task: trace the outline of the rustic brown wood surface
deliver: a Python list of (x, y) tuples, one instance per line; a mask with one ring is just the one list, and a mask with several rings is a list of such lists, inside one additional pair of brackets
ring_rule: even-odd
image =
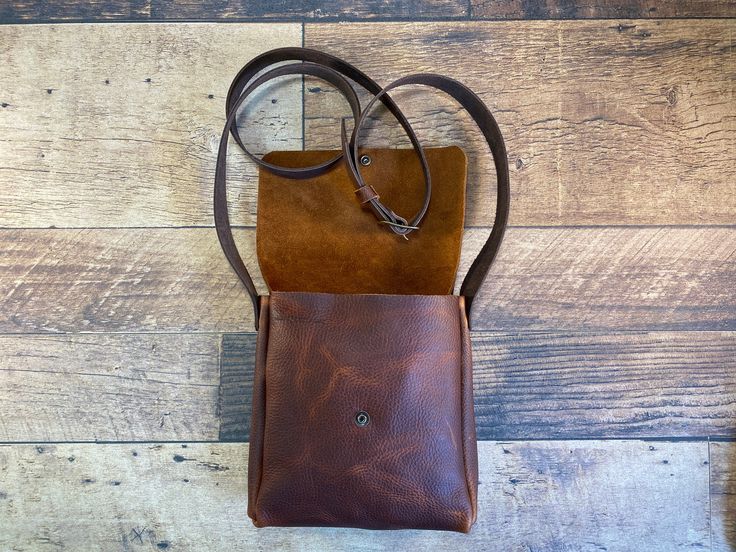
[[(426, 71), (442, 73), (460, 80), (478, 92), (496, 114), (505, 137), (510, 161), (513, 205), (510, 218), (513, 225), (692, 224), (734, 224), (736, 205), (733, 183), (736, 179), (736, 93), (736, 69), (732, 49), (736, 20), (602, 21), (569, 22), (419, 23), (404, 27), (394, 24), (306, 25), (304, 45), (340, 55), (386, 83), (407, 73)], [(459, 143), (468, 149), (470, 193), (468, 220), (471, 225), (486, 226), (491, 212), (492, 168), (472, 121), (448, 98), (412, 90), (396, 95), (425, 144)], [(339, 116), (349, 114), (338, 94), (310, 79), (305, 97), (307, 147), (334, 147), (339, 145)], [(404, 139), (400, 126), (383, 116), (369, 143), (388, 144)]]
[(219, 356), (221, 337), (216, 334), (76, 334), (48, 335), (0, 336), (0, 442), (127, 441), (217, 440), (220, 432), (219, 409), (220, 382)]
[[(187, 25), (110, 25), (0, 26), (0, 46), (6, 61), (0, 65), (0, 177), (7, 183), (0, 197), (0, 227), (83, 227), (212, 225), (212, 185), (216, 152), (224, 122), (224, 99), (232, 78), (246, 61), (270, 48), (301, 45), (301, 27), (295, 24)], [(248, 117), (247, 145), (260, 154), (273, 149), (301, 149), (301, 79), (297, 77), (267, 86), (257, 93), (258, 113)], [(235, 220), (254, 222), (255, 168), (233, 149), (228, 166)], [(247, 192), (248, 202), (234, 200)]]
[(704, 442), (580, 441), (480, 442), (479, 522), (469, 535), (440, 532), (300, 528), (256, 530), (245, 517), (247, 450), (246, 444), (108, 444), (20, 445), (0, 447), (0, 547), (21, 550), (202, 550), (469, 550), (514, 551), (543, 550), (641, 550), (666, 552), (709, 549), (708, 444)]
[(153, 5), (152, 15), (155, 19), (174, 20), (203, 17), (227, 20), (246, 18), (283, 19), (303, 18), (309, 20), (336, 19), (355, 19), (448, 18), (452, 19), (468, 17), (470, 4), (465, 0), (403, 0), (388, 2), (381, 0), (318, 0), (290, 2), (247, 0), (220, 2), (215, 1), (201, 2), (194, 0), (151, 0)]
[(473, 18), (484, 19), (574, 19), (597, 18), (665, 18), (718, 17), (734, 17), (736, 13), (736, 3), (730, 0), (577, 0), (573, 2), (562, 0), (542, 0), (538, 2), (527, 2), (523, 0), (471, 0), (471, 10)]
[[(267, 20), (265, 24), (0, 25), (0, 332), (0, 550), (229, 550), (236, 549), (335, 550), (442, 549), (537, 551), (736, 550), (735, 450), (736, 384), (736, 100), (735, 19), (678, 19), (735, 16), (733, 1), (485, 2), (312, 2), (295, 4), (145, 0), (50, 3), (38, 0), (2, 3), (0, 21)], [(469, 537), (444, 533), (300, 529), (255, 530), (245, 516), (247, 443), (247, 433), (254, 338), (249, 301), (219, 249), (212, 223), (212, 176), (229, 81), (246, 60), (272, 47), (303, 44), (344, 56), (383, 83), (405, 72), (434, 71), (457, 77), (479, 92), (497, 116), (508, 142), (513, 188), (512, 225), (474, 312), (475, 393), (481, 469), (481, 516)], [(267, 87), (248, 119), (247, 143), (256, 151), (336, 146), (337, 120), (345, 106), (319, 81), (294, 79)], [(470, 151), (471, 197), (461, 275), (488, 233), (493, 207), (493, 170), (482, 158), (469, 121), (451, 102), (409, 89), (396, 94), (426, 144), (458, 143)], [(246, 264), (254, 269), (255, 170), (234, 147), (229, 158), (231, 211)], [(403, 144), (395, 123), (383, 116), (372, 121), (367, 144)], [(300, 19), (442, 19), (447, 21), (301, 24)], [(589, 18), (648, 18), (577, 21), (451, 21), (455, 19), (578, 19)]]
[(726, 552), (736, 549), (736, 442), (711, 442), (710, 450), (711, 476), (710, 480), (711, 500), (711, 516), (712, 550)]
[[(736, 178), (734, 66), (730, 43), (736, 20), (671, 21), (614, 23), (607, 21), (422, 24), (319, 25), (306, 27), (305, 44), (341, 54), (383, 82), (410, 71), (431, 70), (453, 75), (477, 90), (496, 113), (507, 138), (512, 171), (513, 207), (510, 220), (514, 225), (625, 224), (733, 224), (736, 200), (731, 187)], [(299, 44), (299, 25), (206, 25), (54, 26), (41, 33), (32, 26), (2, 26), (0, 41), (8, 61), (1, 65), (0, 174), (15, 185), (0, 197), (0, 227), (83, 227), (212, 225), (210, 190), (217, 144), (222, 125), (223, 97), (236, 70), (256, 53), (277, 45)], [(447, 99), (398, 93), (426, 144), (460, 144), (470, 152), (469, 225), (488, 226), (493, 205), (493, 176), (471, 123)], [(248, 145), (258, 152), (302, 147), (300, 84), (298, 78), (264, 89), (249, 120)], [(346, 108), (334, 93), (310, 80), (305, 92), (307, 147), (338, 147), (338, 117)], [(229, 163), (235, 221), (241, 224), (255, 224), (255, 184), (253, 166), (234, 152)], [(383, 116), (369, 143), (399, 143), (398, 127)], [(80, 40), (84, 51), (100, 51), (103, 56), (75, 56), (60, 60), (57, 51), (77, 51)], [(484, 63), (477, 63), (466, 51), (483, 52)], [(364, 57), (364, 42), (373, 53)]]
[[(600, 334), (473, 332), (473, 348), (475, 410), (478, 439), (548, 439), (552, 438), (701, 437), (716, 436), (733, 437), (736, 421), (736, 332), (635, 332)], [(250, 418), (250, 402), (255, 334), (225, 334), (222, 343), (221, 371), (222, 383), (220, 417), (221, 439), (247, 440)]]
[[(473, 332), (477, 438), (481, 439), (510, 439), (732, 436), (736, 418), (736, 334), (732, 332), (634, 332), (599, 334)], [(0, 335), (0, 442), (135, 441), (248, 441), (255, 334), (73, 334), (57, 335)]]
[(197, 20), (246, 21), (350, 19), (423, 18), (468, 18), (470, 11), (468, 0), (406, 0), (387, 2), (379, 0), (319, 0), (288, 2), (276, 0), (202, 0), (95, 0), (82, 2), (73, 0), (56, 1), (42, 0), (7, 0), (0, 8), (0, 23), (26, 22), (111, 21), (188, 21)]
[(90, 0), (86, 1), (64, 0), (53, 1), (43, 0), (11, 0), (3, 2), (0, 6), (0, 23), (29, 23), (84, 20), (105, 21), (147, 19), (151, 14), (151, 0)]
[(723, 17), (733, 17), (736, 13), (736, 6), (732, 0), (580, 0), (573, 2), (558, 0), (547, 0), (536, 2), (513, 0), (429, 0), (422, 1), (332, 0), (291, 2), (247, 0), (123, 0), (58, 1), (40, 0), (6, 0), (0, 7), (0, 23), (22, 22), (109, 21), (145, 21), (212, 20), (232, 21), (247, 20), (319, 20), (428, 19), (435, 18), (460, 19), (470, 17), (474, 19), (561, 19), (616, 18)]
[[(478, 330), (673, 330), (736, 330), (736, 228), (724, 227), (683, 228), (629, 227), (583, 228), (511, 228), (473, 313), (473, 329)], [(252, 309), (243, 287), (223, 257), (213, 228), (164, 229), (130, 229), (0, 230), (0, 266), (6, 276), (0, 281), (0, 333), (146, 331), (202, 331), (235, 332), (252, 330)], [(467, 232), (460, 270), (461, 277), (489, 231), (477, 228)], [(257, 274), (254, 230), (242, 229), (235, 232), (247, 265)], [(257, 286), (266, 293), (265, 286), (258, 277)]]

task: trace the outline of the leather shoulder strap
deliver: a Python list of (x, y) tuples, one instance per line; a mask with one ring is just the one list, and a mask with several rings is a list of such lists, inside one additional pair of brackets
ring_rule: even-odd
[[(398, 120), (407, 133), (423, 164), (427, 186), (424, 208), (415, 218), (421, 219), (429, 202), (431, 183), (424, 153), (408, 121), (387, 93), (396, 87), (412, 84), (424, 85), (443, 91), (458, 101), (476, 122), (490, 148), (494, 161), (497, 180), (497, 199), (494, 225), (489, 237), (468, 271), (459, 292), (465, 297), (466, 311), (470, 322), (472, 303), (485, 278), (501, 244), (507, 223), (510, 204), (510, 190), (508, 160), (501, 131), (491, 113), (479, 97), (459, 81), (435, 74), (415, 74), (404, 77), (383, 88), (353, 66), (339, 59), (317, 51), (303, 48), (282, 48), (262, 54), (244, 67), (236, 77), (229, 91), (226, 110), (227, 118), (219, 146), (215, 177), (214, 206), (215, 223), (219, 240), (226, 256), (248, 291), (254, 306), (256, 330), (258, 329), (259, 307), (259, 296), (234, 242), (228, 216), (226, 189), (226, 158), (228, 139), (230, 133), (248, 155), (269, 170), (280, 171), (280, 167), (272, 167), (248, 153), (239, 135), (235, 122), (237, 109), (254, 88), (273, 78), (286, 74), (303, 73), (319, 77), (333, 84), (347, 98), (356, 121), (351, 138), (347, 139), (343, 120), (343, 154), (315, 167), (307, 167), (304, 172), (309, 178), (327, 170), (344, 157), (358, 189), (365, 186), (358, 164), (358, 136), (368, 114), (377, 101), (381, 101)], [(382, 205), (386, 211), (376, 210), (376, 214), (388, 222), (392, 230), (401, 235), (417, 229), (418, 220), (410, 224)], [(346, 76), (375, 95), (363, 112), (351, 87), (345, 87)], [(273, 70), (253, 80), (255, 75), (271, 64), (295, 59), (305, 62)], [(291, 173), (291, 177), (300, 178), (299, 174)]]

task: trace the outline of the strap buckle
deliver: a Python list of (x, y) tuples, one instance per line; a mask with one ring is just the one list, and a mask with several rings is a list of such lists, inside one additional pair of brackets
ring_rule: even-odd
[(398, 221), (396, 222), (388, 220), (379, 220), (378, 223), (381, 224), (386, 224), (390, 226), (393, 231), (408, 241), (407, 233), (414, 230), (418, 230), (420, 227), (409, 225), (407, 221), (402, 217), (397, 216)]

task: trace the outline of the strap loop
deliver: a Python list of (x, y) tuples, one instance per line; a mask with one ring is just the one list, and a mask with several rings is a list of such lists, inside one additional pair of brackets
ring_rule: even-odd
[[(214, 198), (214, 212), (217, 234), (226, 257), (248, 291), (253, 304), (257, 330), (260, 310), (260, 298), (234, 242), (228, 213), (226, 187), (226, 158), (228, 139), (230, 134), (250, 158), (267, 170), (291, 178), (308, 178), (324, 173), (344, 157), (360, 195), (369, 193), (361, 189), (367, 186), (360, 175), (357, 138), (368, 113), (377, 101), (381, 101), (397, 119), (408, 135), (421, 160), (427, 188), (424, 205), (411, 222), (397, 215), (378, 200), (377, 194), (368, 201), (381, 223), (405, 238), (408, 233), (416, 230), (429, 205), (431, 192), (431, 177), (425, 155), (407, 119), (388, 95), (389, 91), (402, 85), (417, 84), (435, 88), (448, 94), (461, 104), (477, 124), (490, 148), (495, 165), (497, 180), (497, 198), (494, 224), (489, 237), (468, 271), (460, 289), (460, 294), (465, 296), (466, 313), (470, 322), (472, 303), (486, 276), (501, 244), (507, 223), (510, 203), (510, 192), (508, 159), (501, 131), (491, 113), (479, 97), (459, 81), (435, 74), (416, 74), (401, 78), (383, 88), (355, 67), (331, 55), (304, 48), (282, 48), (267, 52), (254, 59), (241, 69), (231, 85), (226, 104), (227, 118), (219, 146), (215, 175)], [(324, 163), (311, 167), (296, 169), (281, 167), (264, 162), (246, 150), (235, 123), (236, 112), (253, 90), (267, 81), (280, 76), (299, 73), (312, 75), (331, 83), (346, 97), (353, 113), (355, 124), (350, 140), (343, 121), (341, 127), (342, 153)], [(362, 112), (356, 94), (346, 77), (360, 85), (375, 95)], [(277, 67), (254, 79), (257, 74), (271, 65), (290, 60), (304, 62)]]
[[(362, 205), (374, 199), (379, 199), (379, 195), (374, 188), (370, 185), (366, 185), (356, 188), (355, 192), (358, 197), (361, 204)], [(381, 222), (387, 222), (385, 221), (378, 221)]]
[[(317, 77), (335, 86), (343, 95), (349, 103), (353, 116), (356, 120), (360, 116), (361, 108), (357, 94), (348, 81), (340, 74), (326, 67), (309, 62), (304, 62), (280, 66), (265, 73), (256, 79), (245, 88), (232, 106), (230, 112), (231, 116), (257, 88), (271, 80), (282, 76), (300, 74)], [(266, 162), (254, 155), (241, 143), (241, 148), (250, 159), (263, 168), (277, 175), (288, 178), (309, 178), (321, 175), (341, 160), (341, 154), (321, 164), (304, 168), (292, 168), (280, 166)], [(230, 130), (238, 128), (234, 123)]]
[[(427, 160), (423, 149), (411, 127), (408, 127), (407, 133), (413, 146), (419, 157), (422, 167), (425, 183), (425, 196), (422, 206), (409, 225), (405, 219), (397, 215), (380, 201), (377, 195), (368, 201), (380, 222), (388, 223), (390, 230), (406, 239), (409, 233), (417, 229), (419, 224), (426, 213), (431, 197), (431, 177)], [(366, 184), (362, 177), (358, 168), (360, 156), (355, 146), (356, 136), (361, 126), (357, 123), (360, 118), (356, 116), (352, 139), (348, 140), (344, 117), (341, 123), (341, 136), (343, 156), (358, 191), (364, 189)], [(365, 114), (360, 117), (362, 121)]]
[[(391, 90), (398, 87), (411, 84), (427, 86), (444, 92), (456, 100), (471, 116), (481, 131), (489, 146), (493, 157), (497, 175), (497, 197), (495, 220), (490, 236), (468, 271), (461, 287), (460, 294), (466, 298), (466, 310), (469, 322), (471, 305), (498, 251), (507, 225), (510, 203), (510, 190), (508, 160), (502, 135), (499, 127), (492, 115), (481, 99), (470, 89), (458, 81), (442, 75), (426, 73), (405, 76), (392, 82), (375, 95), (365, 108), (355, 126), (353, 136), (357, 137), (368, 113), (374, 105)], [(352, 141), (353, 157), (357, 155), (358, 144), (357, 138)], [(420, 147), (421, 156), (425, 155)]]

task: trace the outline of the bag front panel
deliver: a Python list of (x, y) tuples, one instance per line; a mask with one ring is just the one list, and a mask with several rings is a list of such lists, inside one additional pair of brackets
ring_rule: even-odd
[(345, 526), (371, 528), (420, 528), (468, 531), (476, 516), (477, 458), (472, 402), (472, 382), (469, 337), (462, 296), (340, 295), (275, 291), (263, 305), (258, 346), (253, 421), (250, 467), (253, 474), (249, 487), (249, 513), (257, 525)]

